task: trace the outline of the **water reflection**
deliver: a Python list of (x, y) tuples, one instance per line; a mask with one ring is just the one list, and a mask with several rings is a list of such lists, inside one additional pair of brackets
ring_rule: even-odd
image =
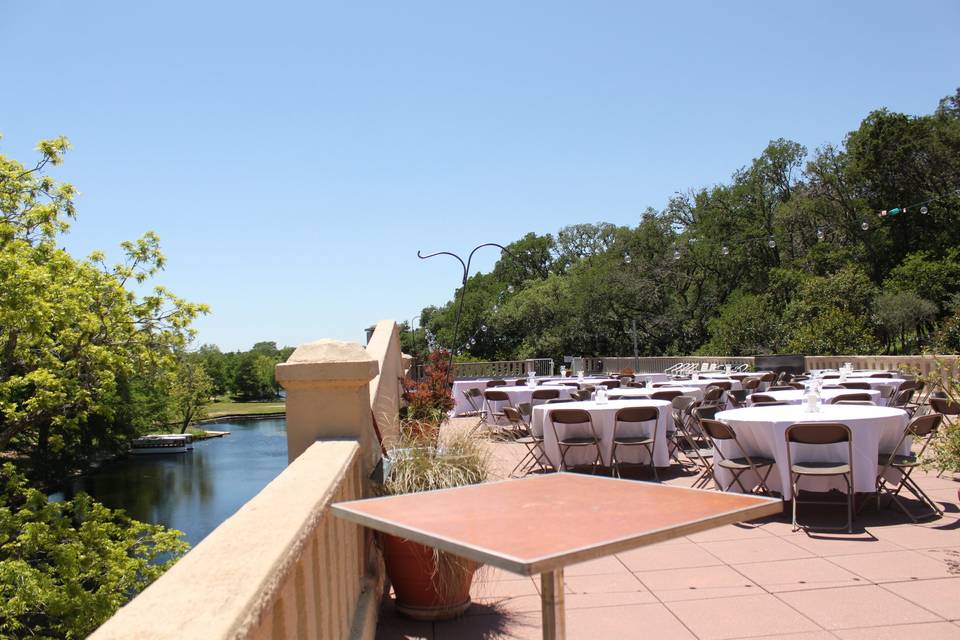
[(183, 454), (166, 454), (131, 456), (105, 466), (95, 473), (76, 480), (66, 491), (68, 497), (77, 491), (85, 491), (109, 507), (125, 509), (133, 518), (153, 523), (159, 523), (184, 531), (189, 542), (194, 545), (257, 493), (287, 465), (287, 446), (284, 419), (256, 419), (217, 424), (212, 428), (230, 432), (229, 436), (195, 443), (193, 451)]

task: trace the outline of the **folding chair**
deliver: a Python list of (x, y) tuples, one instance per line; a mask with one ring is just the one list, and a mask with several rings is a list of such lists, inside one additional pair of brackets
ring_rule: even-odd
[(848, 394), (840, 394), (836, 396), (831, 400), (830, 404), (836, 404), (844, 402), (855, 401), (862, 402), (864, 401), (872, 403), (872, 397), (870, 394), (862, 393), (852, 393)]
[[(793, 532), (800, 530), (797, 520), (797, 508), (800, 503), (798, 484), (799, 479), (804, 476), (821, 477), (841, 476), (846, 484), (847, 506), (847, 527), (820, 527), (826, 530), (846, 530), (852, 534), (853, 502), (854, 498), (853, 475), (852, 436), (850, 429), (845, 425), (838, 423), (818, 422), (794, 423), (786, 429), (785, 435), (787, 450), (787, 462), (790, 474), (790, 482), (793, 496), (792, 515)], [(829, 445), (847, 442), (848, 456), (846, 463), (813, 461), (799, 462), (794, 461), (791, 444), (820, 445)], [(822, 504), (837, 505), (834, 501), (803, 500), (803, 504)]]
[[(567, 467), (565, 458), (568, 450), (572, 448), (578, 449), (592, 447), (597, 451), (592, 463), (592, 473), (595, 474), (597, 469), (602, 463), (600, 447), (600, 440), (597, 434), (590, 413), (581, 409), (554, 409), (549, 411), (548, 415), (560, 452), (561, 459), (560, 470), (565, 471)], [(557, 430), (557, 424), (568, 425), (589, 425), (589, 433), (585, 435), (572, 435), (561, 438)]]
[(495, 425), (499, 425), (499, 420), (504, 417), (503, 411), (497, 411), (492, 403), (498, 403), (506, 402), (508, 406), (512, 407), (512, 403), (510, 399), (510, 395), (503, 391), (493, 390), (489, 389), (483, 392), (484, 400), (486, 407), (486, 416), (492, 416)]
[(656, 391), (651, 394), (649, 398), (656, 400), (664, 400), (671, 401), (675, 398), (684, 395), (682, 391), (675, 389), (670, 390)]
[(478, 417), (485, 421), (486, 417), (486, 412), (484, 408), (484, 401), (483, 394), (478, 387), (472, 387), (464, 390), (463, 395), (471, 409), (470, 411), (459, 414), (457, 416), (468, 417)]
[(487, 381), (485, 385), (487, 389), (500, 386), (506, 386), (506, 381), (501, 379), (493, 379)]
[(884, 406), (889, 406), (892, 400), (896, 387), (890, 384), (882, 384), (877, 386), (876, 390), (880, 392), (880, 400), (877, 404)]
[(766, 390), (767, 392), (782, 391), (787, 391), (794, 390), (794, 387), (788, 384), (782, 385), (775, 385), (769, 386)]
[(570, 397), (572, 401), (586, 401), (591, 399), (592, 391), (589, 389), (582, 389), (571, 393)]
[(510, 477), (515, 477), (518, 471), (523, 470), (523, 475), (527, 474), (535, 467), (539, 467), (542, 472), (547, 471), (544, 461), (545, 457), (542, 447), (543, 438), (532, 434), (528, 424), (523, 418), (519, 411), (511, 407), (504, 407), (504, 413), (510, 422), (525, 430), (527, 434), (515, 438), (516, 442), (526, 446), (527, 452), (510, 473)]
[(872, 386), (868, 383), (864, 382), (842, 382), (838, 384), (844, 388), (854, 390), (870, 390)]
[[(888, 496), (913, 522), (917, 522), (917, 518), (909, 512), (899, 498), (900, 492), (905, 488), (938, 516), (943, 515), (943, 511), (919, 486), (910, 476), (914, 469), (919, 466), (921, 457), (935, 436), (944, 416), (938, 413), (931, 413), (913, 419), (906, 427), (900, 440), (891, 453), (880, 453), (878, 461), (881, 466), (877, 476), (877, 511), (881, 509), (881, 496)], [(896, 453), (908, 437), (914, 437), (921, 441), (922, 445), (917, 453), (902, 455)], [(891, 469), (899, 472), (900, 480), (894, 487), (884, 476)]]
[(752, 405), (756, 405), (759, 403), (764, 403), (777, 402), (776, 398), (772, 396), (764, 394), (758, 393), (754, 393), (749, 396), (749, 399)]
[(894, 374), (887, 372), (883, 372), (879, 373), (874, 373), (868, 376), (871, 378), (892, 378)]
[[(767, 494), (771, 492), (765, 483), (775, 464), (773, 459), (757, 456), (751, 457), (743, 448), (738, 441), (734, 430), (728, 425), (719, 421), (705, 418), (700, 421), (702, 427), (714, 444), (714, 464), (729, 471), (733, 475), (733, 479), (725, 488), (721, 486), (714, 472), (713, 479), (716, 486), (721, 492), (728, 492), (735, 482), (743, 493), (754, 493), (753, 489), (748, 490), (741, 482), (740, 477), (747, 471), (754, 472), (759, 480), (758, 491)], [(717, 444), (718, 441), (731, 441), (741, 453), (741, 457), (728, 457), (723, 454)], [(765, 473), (761, 474), (761, 469), (766, 469)]]
[(535, 406), (539, 401), (544, 402), (550, 400), (560, 398), (560, 389), (535, 389), (531, 395), (531, 406)]
[(680, 395), (672, 399), (673, 428), (668, 427), (666, 434), (668, 450), (670, 457), (682, 466), (687, 466), (677, 454), (682, 452), (692, 466), (699, 466), (693, 458), (685, 453), (681, 445), (681, 438), (687, 441), (686, 435), (685, 422), (690, 419), (689, 412), (696, 402), (695, 398), (691, 396)]
[(617, 477), (621, 477), (621, 462), (617, 455), (618, 447), (642, 447), (649, 454), (649, 464), (654, 481), (658, 481), (657, 471), (654, 459), (655, 443), (655, 436), (660, 412), (657, 407), (627, 407), (617, 411), (614, 422), (613, 441), (610, 464)]

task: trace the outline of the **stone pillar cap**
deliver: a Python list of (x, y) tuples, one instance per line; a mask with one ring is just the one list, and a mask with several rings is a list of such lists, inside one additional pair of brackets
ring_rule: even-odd
[(276, 378), (279, 383), (319, 381), (346, 380), (369, 382), (379, 373), (378, 362), (368, 354), (365, 348), (357, 343), (327, 339), (301, 344), (291, 355), (286, 362), (276, 365)]

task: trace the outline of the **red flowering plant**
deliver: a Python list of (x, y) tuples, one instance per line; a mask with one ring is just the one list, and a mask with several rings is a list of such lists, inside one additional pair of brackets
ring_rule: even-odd
[(423, 435), (434, 439), (438, 434), (440, 425), (455, 405), (452, 390), (453, 377), (451, 372), (449, 352), (443, 349), (438, 349), (429, 353), (421, 378), (418, 382), (408, 378), (404, 382), (403, 400), (407, 403), (404, 426), (410, 435)]

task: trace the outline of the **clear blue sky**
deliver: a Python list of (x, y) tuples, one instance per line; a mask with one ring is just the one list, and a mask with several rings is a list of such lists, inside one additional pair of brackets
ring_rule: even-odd
[[(873, 108), (925, 114), (960, 84), (960, 2), (950, 1), (773, 3), (507, 2), (256, 3), (224, 2), (16, 2), (0, 1), (4, 77), (0, 86), (0, 152), (26, 162), (38, 138), (66, 134), (75, 147), (55, 176), (73, 182), (81, 192), (78, 220), (66, 243), (78, 255), (100, 247), (117, 256), (117, 243), (152, 229), (160, 234), (170, 264), (158, 280), (183, 297), (210, 304), (214, 313), (198, 322), (200, 340), (236, 350), (265, 339), (293, 345), (322, 337), (363, 341), (362, 328), (381, 318), (410, 319), (425, 305), (445, 302), (459, 280), (452, 260), (418, 261), (416, 249), (465, 251), (484, 241), (510, 242), (527, 232), (550, 233), (567, 224), (602, 220), (634, 226), (645, 206), (663, 207), (671, 193), (724, 181), (779, 136), (809, 147), (838, 142)], [(497, 254), (487, 249), (478, 266), (489, 269)]]

